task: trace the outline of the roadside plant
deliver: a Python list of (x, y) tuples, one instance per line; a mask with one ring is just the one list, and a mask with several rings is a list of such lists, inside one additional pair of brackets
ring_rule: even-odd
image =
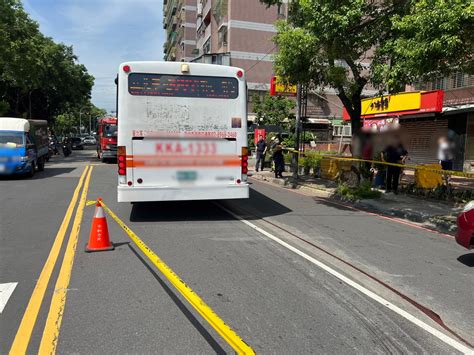
[(351, 187), (345, 183), (339, 183), (336, 189), (336, 194), (340, 196), (342, 199), (350, 201), (355, 201), (363, 199), (373, 199), (381, 197), (381, 192), (377, 190), (372, 189), (370, 182), (364, 181), (357, 187)]

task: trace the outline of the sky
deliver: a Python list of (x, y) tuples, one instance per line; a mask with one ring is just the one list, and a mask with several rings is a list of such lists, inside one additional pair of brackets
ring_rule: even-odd
[(47, 36), (52, 37), (54, 41), (73, 46), (74, 52), (78, 57), (78, 62), (85, 65), (90, 73), (95, 77), (95, 82), (92, 92), (92, 100), (95, 105), (108, 111), (115, 110), (115, 87), (114, 80), (120, 63), (127, 61), (152, 60), (162, 60), (163, 56), (162, 50), (165, 37), (165, 33), (162, 27), (162, 7), (163, 0), (22, 0), (25, 8), (32, 18), (39, 23), (41, 32)]

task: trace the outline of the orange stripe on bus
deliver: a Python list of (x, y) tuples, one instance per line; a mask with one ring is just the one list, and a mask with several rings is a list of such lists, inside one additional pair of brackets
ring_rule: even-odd
[(172, 160), (156, 160), (158, 159), (150, 160), (152, 159), (144, 161), (140, 160), (127, 161), (127, 168), (135, 168), (139, 167), (143, 168), (162, 167), (170, 168), (173, 167), (185, 167), (190, 166), (199, 167), (203, 167), (240, 166), (242, 161), (236, 159), (232, 160), (209, 160), (205, 161), (191, 160), (180, 161)]
[(161, 159), (235, 159), (241, 157), (237, 155), (182, 155), (184, 154), (178, 155), (158, 155), (127, 155), (126, 158), (128, 160), (146, 160), (150, 159), (154, 160)]

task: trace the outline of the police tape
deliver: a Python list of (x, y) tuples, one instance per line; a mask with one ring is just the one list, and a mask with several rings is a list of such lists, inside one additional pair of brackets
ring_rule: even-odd
[[(364, 162), (381, 165), (391, 166), (414, 170), (421, 170), (431, 172), (442, 175), (459, 176), (459, 177), (474, 178), (474, 173), (467, 173), (458, 171), (437, 169), (424, 166), (407, 165), (403, 164), (391, 163), (388, 162), (371, 160), (355, 158), (347, 157), (340, 157), (320, 154), (315, 156), (329, 159), (343, 161)], [(292, 153), (296, 153), (300, 156), (306, 154), (302, 152), (298, 152), (294, 149), (288, 148), (284, 149)]]
[(238, 334), (225, 323), (198, 295), (164, 262), (107, 206), (101, 199), (97, 201), (88, 201), (87, 206), (93, 205), (99, 202), (104, 209), (125, 232), (137, 246), (183, 296), (197, 311), (238, 354), (255, 354), (254, 350), (241, 339)]

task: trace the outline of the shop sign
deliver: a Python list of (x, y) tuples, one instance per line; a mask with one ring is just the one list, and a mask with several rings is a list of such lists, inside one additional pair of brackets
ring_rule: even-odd
[(297, 92), (297, 86), (295, 85), (289, 85), (284, 82), (280, 77), (276, 76), (271, 79), (270, 88), (270, 95), (273, 96), (296, 96)]
[(378, 114), (392, 112), (399, 112), (403, 111), (419, 109), (421, 106), (421, 92), (411, 92), (407, 93), (403, 93), (391, 95), (383, 96), (376, 97), (362, 100), (362, 115)]
[[(365, 99), (361, 101), (361, 119), (374, 119), (386, 117), (395, 117), (407, 115), (421, 114), (438, 112), (442, 112), (443, 106), (444, 90), (437, 90), (436, 91), (420, 92), (407, 92)], [(345, 107), (343, 110), (343, 119), (347, 121), (350, 117)]]

